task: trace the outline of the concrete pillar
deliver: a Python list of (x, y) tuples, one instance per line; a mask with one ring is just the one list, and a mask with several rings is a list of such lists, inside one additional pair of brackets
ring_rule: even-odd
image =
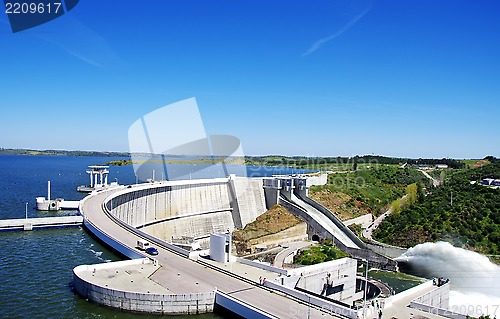
[(235, 229), (240, 229), (243, 227), (240, 212), (238, 200), (236, 195), (236, 191), (235, 182), (236, 177), (234, 174), (230, 174), (229, 178), (228, 189), (229, 187), (230, 205), (233, 209), (232, 211), (232, 215)]
[(292, 200), (291, 197), (291, 195), (293, 191), (294, 186), (293, 184), (293, 180), (291, 179), (286, 178), (281, 180), (281, 186), (280, 193), (285, 196), (288, 200)]
[(264, 191), (266, 204), (266, 208), (269, 209), (275, 205), (278, 204), (279, 192), (279, 190), (278, 189), (270, 188), (265, 188)]
[(303, 198), (307, 197), (308, 194), (307, 179), (303, 178), (305, 179), (294, 179), (294, 182), (295, 186), (294, 190), (299, 196)]
[(93, 185), (93, 173), (91, 172), (89, 173), (90, 179), (90, 187), (93, 187), (94, 183)]

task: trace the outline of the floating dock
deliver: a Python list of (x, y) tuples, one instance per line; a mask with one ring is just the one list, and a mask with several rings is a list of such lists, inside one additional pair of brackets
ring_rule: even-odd
[(13, 230), (28, 230), (48, 228), (73, 227), (83, 225), (83, 216), (62, 216), (60, 217), (50, 217), (38, 218), (16, 219), (0, 220), (0, 231)]

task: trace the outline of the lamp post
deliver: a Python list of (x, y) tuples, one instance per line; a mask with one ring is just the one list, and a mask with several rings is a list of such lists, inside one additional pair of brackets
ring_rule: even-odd
[(308, 302), (309, 300), (308, 305), (308, 317), (306, 318), (310, 319), (310, 312), (311, 298), (309, 294), (308, 295)]
[(368, 281), (367, 283), (368, 271), (368, 261), (367, 259), (363, 259), (364, 262), (366, 262), (365, 267), (366, 267), (365, 274), (365, 282), (364, 293), (363, 310), (363, 319), (367, 318), (366, 317), (366, 307), (367, 291)]
[(26, 202), (25, 205), (25, 217), (27, 220), (28, 216), (28, 202)]

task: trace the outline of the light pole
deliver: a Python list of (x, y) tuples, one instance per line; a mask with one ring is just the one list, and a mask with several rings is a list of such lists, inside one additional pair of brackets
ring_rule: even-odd
[(28, 202), (26, 202), (25, 205), (25, 217), (27, 220), (28, 216)]
[(363, 319), (367, 318), (366, 317), (366, 306), (367, 292), (368, 280), (367, 282), (368, 272), (368, 261), (367, 259), (363, 259), (364, 262), (366, 262), (365, 267), (366, 267), (365, 274), (365, 282), (364, 293), (363, 310)]
[(309, 293), (308, 296), (308, 302), (309, 300), (308, 305), (308, 319), (310, 319), (310, 309), (311, 301), (310, 301), (311, 299)]

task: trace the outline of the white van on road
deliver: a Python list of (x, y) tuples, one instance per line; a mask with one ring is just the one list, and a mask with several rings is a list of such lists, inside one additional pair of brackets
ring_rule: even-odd
[(149, 242), (145, 240), (141, 239), (137, 240), (137, 245), (136, 245), (138, 249), (143, 250), (147, 250), (145, 249), (149, 247)]

